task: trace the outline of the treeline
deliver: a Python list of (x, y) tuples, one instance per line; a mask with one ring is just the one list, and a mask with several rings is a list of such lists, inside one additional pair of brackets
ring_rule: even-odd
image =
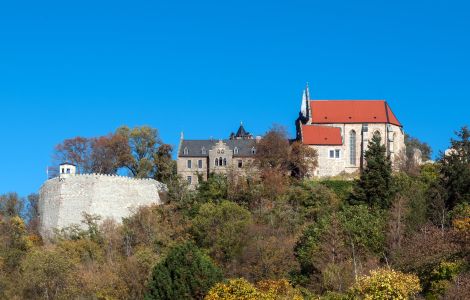
[(1, 197), (0, 298), (11, 299), (314, 299), (470, 299), (470, 131), (464, 126), (451, 141), (452, 150), (447, 155), (441, 154), (438, 162), (415, 166), (406, 165), (402, 170), (394, 173), (379, 136), (373, 138), (365, 154), (366, 162), (364, 170), (355, 181), (334, 178), (320, 181), (308, 179), (308, 169), (316, 164), (316, 153), (298, 143), (290, 144), (284, 131), (275, 128), (267, 133), (257, 149), (256, 170), (247, 173), (245, 177), (213, 175), (193, 192), (173, 173), (169, 176), (167, 201), (164, 205), (140, 208), (120, 225), (91, 215), (84, 215), (84, 230), (74, 226), (61, 230), (51, 242), (42, 241), (36, 232), (33, 211), (28, 218), (20, 218), (22, 211), (10, 195)]

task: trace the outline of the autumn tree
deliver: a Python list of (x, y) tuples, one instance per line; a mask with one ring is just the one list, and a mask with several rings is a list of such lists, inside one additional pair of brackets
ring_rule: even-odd
[(356, 297), (363, 299), (408, 299), (413, 297), (421, 291), (420, 283), (418, 277), (411, 274), (407, 274), (388, 269), (378, 269), (373, 271), (372, 271), (370, 275), (361, 277), (350, 290), (350, 295), (355, 298)]
[(78, 172), (83, 173), (88, 173), (92, 172), (91, 149), (92, 140), (84, 137), (76, 137), (74, 138), (66, 139), (61, 143), (55, 146), (54, 153), (53, 157), (55, 162), (58, 164), (65, 162), (67, 162), (75, 164)]
[(261, 170), (265, 172), (272, 170), (285, 174), (291, 175), (297, 178), (304, 178), (308, 173), (310, 171), (317, 166), (317, 154), (315, 150), (309, 147), (304, 145), (300, 142), (296, 142), (290, 143), (285, 128), (278, 126), (273, 126), (263, 137), (258, 143), (257, 146), (256, 159)]
[(393, 188), (392, 173), (390, 157), (386, 155), (386, 148), (381, 142), (381, 136), (375, 133), (373, 137), (369, 143), (368, 148), (365, 153), (366, 164), (360, 175), (360, 179), (356, 181), (353, 191), (350, 198), (350, 203), (365, 203), (372, 207), (386, 208), (390, 207), (391, 201), (393, 194)]
[(178, 245), (171, 249), (166, 258), (161, 261), (153, 269), (147, 292), (145, 299), (149, 300), (154, 299), (203, 299), (206, 294), (212, 286), (223, 280), (222, 271), (200, 250), (191, 241)]
[(247, 244), (247, 232), (252, 220), (250, 212), (246, 209), (233, 202), (227, 201), (223, 201), (219, 204), (207, 203), (202, 205), (199, 209), (198, 213), (192, 221), (193, 225), (191, 230), (199, 246), (209, 249), (210, 253), (214, 257), (220, 262), (224, 263), (228, 262), (237, 255), (241, 254), (242, 248)]

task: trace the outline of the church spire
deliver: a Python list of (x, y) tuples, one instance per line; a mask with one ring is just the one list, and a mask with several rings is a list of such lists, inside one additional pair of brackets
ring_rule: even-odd
[(309, 87), (307, 82), (304, 92), (303, 90), (302, 98), (301, 109), (300, 113), (304, 120), (309, 121), (310, 119), (310, 107), (309, 102), (310, 100)]

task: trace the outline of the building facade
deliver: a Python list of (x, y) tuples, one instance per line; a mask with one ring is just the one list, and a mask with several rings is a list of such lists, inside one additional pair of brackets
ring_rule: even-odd
[(256, 151), (256, 146), (259, 139), (254, 137), (244, 129), (242, 123), (237, 132), (230, 134), (229, 139), (219, 140), (212, 139), (204, 140), (185, 140), (182, 133), (179, 145), (177, 163), (177, 173), (193, 187), (197, 186), (199, 179), (206, 180), (211, 173), (220, 174), (227, 174), (230, 170), (240, 175), (246, 174), (247, 170), (251, 168)]
[(310, 100), (308, 85), (303, 94), (300, 113), (296, 123), (297, 139), (317, 150), (318, 156), (318, 167), (314, 170), (312, 175), (318, 177), (326, 177), (358, 172), (364, 166), (364, 153), (367, 149), (369, 140), (376, 134), (380, 135), (382, 142), (385, 146), (387, 153), (390, 157), (393, 165), (397, 162), (405, 148), (403, 127), (385, 100)]

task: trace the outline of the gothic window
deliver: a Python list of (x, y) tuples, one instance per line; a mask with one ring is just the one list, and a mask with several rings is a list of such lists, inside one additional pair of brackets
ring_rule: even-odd
[(215, 165), (218, 166), (219, 165), (218, 162), (218, 158), (215, 158)]
[(238, 154), (239, 152), (239, 151), (238, 147), (235, 147), (234, 150), (234, 154)]
[(350, 154), (350, 164), (352, 165), (356, 165), (356, 132), (353, 130), (351, 130), (350, 133)]
[(184, 151), (184, 155), (188, 155), (189, 152), (187, 147), (185, 147), (183, 153)]
[(223, 165), (226, 166), (227, 165), (227, 161), (225, 157), (223, 160)]
[(219, 166), (222, 166), (223, 164), (222, 157), (219, 157)]
[(187, 162), (187, 166), (190, 170), (192, 166), (192, 161), (190, 160), (188, 160)]

